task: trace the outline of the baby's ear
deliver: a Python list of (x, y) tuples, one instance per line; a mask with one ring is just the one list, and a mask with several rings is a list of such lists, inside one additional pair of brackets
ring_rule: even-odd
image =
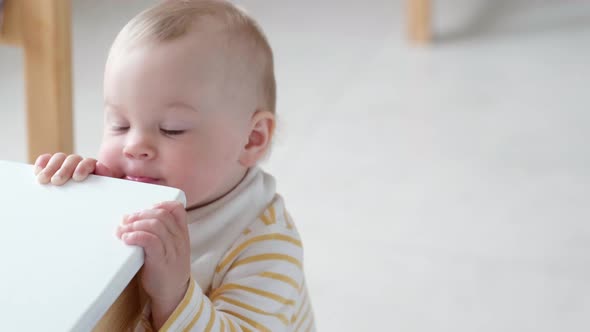
[(250, 130), (247, 144), (245, 145), (239, 160), (242, 165), (246, 167), (253, 167), (265, 156), (266, 152), (270, 147), (275, 127), (275, 118), (274, 114), (268, 111), (260, 110), (253, 114), (250, 120)]

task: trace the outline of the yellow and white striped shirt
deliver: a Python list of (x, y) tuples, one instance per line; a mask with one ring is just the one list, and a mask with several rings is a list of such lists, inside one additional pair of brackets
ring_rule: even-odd
[[(189, 229), (191, 241), (191, 262), (192, 276), (187, 294), (160, 331), (315, 331), (314, 319), (310, 301), (305, 284), (303, 269), (303, 251), (300, 238), (291, 218), (285, 208), (281, 197), (276, 194), (274, 178), (258, 168), (253, 168), (233, 191), (216, 202), (194, 211), (189, 211)], [(134, 328), (136, 332), (151, 331), (149, 303)]]

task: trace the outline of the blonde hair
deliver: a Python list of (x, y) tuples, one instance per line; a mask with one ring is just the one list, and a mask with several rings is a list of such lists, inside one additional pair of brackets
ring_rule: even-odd
[(231, 3), (224, 0), (167, 0), (147, 9), (136, 16), (122, 29), (112, 46), (111, 51), (121, 48), (129, 48), (146, 41), (164, 42), (178, 39), (188, 34), (196, 25), (211, 23), (211, 19), (222, 26), (222, 30), (228, 37), (230, 47), (242, 47), (251, 58), (249, 62), (241, 55), (240, 60), (247, 61), (248, 72), (253, 73), (259, 96), (261, 107), (274, 114), (276, 107), (276, 82), (274, 72), (274, 63), (272, 50), (265, 35), (255, 20)]

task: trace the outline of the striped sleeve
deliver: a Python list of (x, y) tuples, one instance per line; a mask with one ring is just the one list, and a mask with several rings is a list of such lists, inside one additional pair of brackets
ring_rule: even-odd
[(203, 294), (197, 283), (193, 280), (185, 297), (160, 331), (293, 331), (297, 327), (301, 328), (301, 321), (296, 315), (303, 307), (303, 289), (302, 244), (295, 229), (276, 221), (273, 215), (263, 216), (251, 226), (226, 253), (216, 268), (214, 280), (218, 280), (217, 285), (207, 296)]

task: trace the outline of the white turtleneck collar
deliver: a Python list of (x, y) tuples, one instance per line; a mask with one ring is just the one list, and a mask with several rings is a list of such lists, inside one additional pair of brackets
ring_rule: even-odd
[(271, 202), (275, 195), (275, 183), (274, 178), (257, 167), (250, 169), (237, 187), (223, 197), (205, 206), (188, 212), (188, 223), (191, 245), (191, 268), (193, 277), (204, 291), (208, 291), (217, 264), (247, 226), (251, 224), (264, 210)]

